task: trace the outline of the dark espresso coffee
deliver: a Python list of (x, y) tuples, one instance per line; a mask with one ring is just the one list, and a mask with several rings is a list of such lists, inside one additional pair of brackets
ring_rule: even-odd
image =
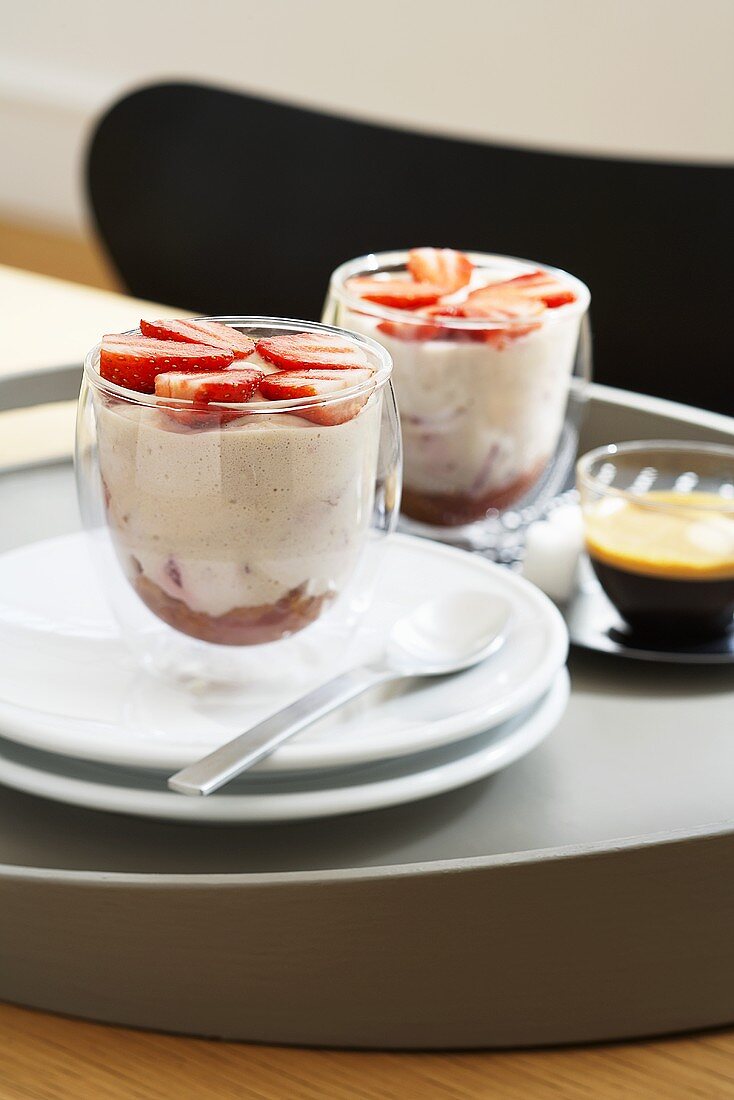
[(648, 492), (642, 505), (619, 498), (605, 498), (588, 507), (585, 513), (588, 553), (597, 576), (610, 600), (633, 630), (641, 634), (674, 639), (717, 636), (731, 627), (734, 614), (734, 516), (717, 509), (724, 502), (713, 494)]

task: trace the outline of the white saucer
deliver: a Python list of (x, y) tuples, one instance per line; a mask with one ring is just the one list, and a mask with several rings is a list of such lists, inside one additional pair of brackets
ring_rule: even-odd
[(201, 799), (167, 791), (163, 777), (65, 758), (0, 739), (0, 783), (37, 796), (90, 809), (170, 820), (205, 823), (285, 821), (344, 815), (408, 803), (458, 788), (502, 769), (531, 751), (555, 728), (565, 709), (569, 694), (569, 677), (565, 668), (558, 672), (549, 691), (528, 709), (494, 729), (455, 744), (399, 760), (386, 761), (352, 770), (351, 782), (334, 787), (334, 777), (344, 773), (302, 774), (298, 782), (275, 778), (248, 784), (241, 780), (233, 793), (218, 793)]
[[(301, 694), (265, 685), (256, 697), (252, 692), (204, 696), (141, 672), (123, 643), (91, 568), (85, 536), (76, 534), (33, 544), (0, 556), (0, 735), (31, 747), (68, 756), (136, 768), (174, 770), (186, 765)], [(378, 595), (361, 631), (365, 637), (384, 637), (393, 621), (430, 595), (476, 588), (501, 595), (511, 603), (512, 616), (504, 646), (483, 664), (455, 677), (373, 692), (314, 726), (257, 767), (260, 772), (342, 767), (410, 754), (451, 743), (507, 720), (538, 699), (547, 689), (567, 656), (567, 631), (559, 613), (547, 597), (515, 574), (475, 556), (420, 539), (395, 535), (388, 545)], [(315, 674), (313, 686), (340, 671), (331, 665)]]

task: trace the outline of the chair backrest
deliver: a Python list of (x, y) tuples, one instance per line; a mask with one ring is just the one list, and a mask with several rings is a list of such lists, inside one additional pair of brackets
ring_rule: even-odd
[(519, 255), (569, 269), (591, 286), (596, 379), (734, 414), (734, 386), (729, 338), (731, 319), (732, 169), (551, 154), (425, 135), (347, 120), (199, 85), (171, 84), (144, 88), (119, 101), (99, 121), (89, 149), (87, 184), (100, 235), (130, 292), (206, 313), (246, 313), (318, 318), (330, 272), (341, 261), (367, 252), (430, 244)]

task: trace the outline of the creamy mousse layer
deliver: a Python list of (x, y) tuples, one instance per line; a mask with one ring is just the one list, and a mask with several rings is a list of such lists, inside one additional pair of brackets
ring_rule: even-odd
[(382, 342), (394, 360), (393, 377), (404, 439), (404, 512), (431, 523), (463, 523), (481, 518), (491, 507), (504, 508), (520, 498), (532, 487), (556, 449), (563, 424), (580, 325), (579, 312), (572, 307), (559, 307), (552, 318), (523, 335), (503, 337), (495, 343), (452, 339), (406, 340), (389, 335), (378, 319), (349, 309), (340, 315), (340, 323)]
[(371, 519), (380, 428), (381, 394), (375, 391), (357, 416), (345, 423), (321, 426), (292, 414), (253, 412), (206, 430), (193, 430), (159, 408), (96, 397), (100, 467), (106, 496), (109, 525), (123, 567), (142, 598), (162, 618), (188, 633), (213, 641), (238, 644), (271, 640), (305, 626), (351, 578)]

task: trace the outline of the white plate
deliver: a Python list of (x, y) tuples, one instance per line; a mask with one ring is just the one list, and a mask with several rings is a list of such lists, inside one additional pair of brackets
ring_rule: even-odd
[(476, 735), (463, 742), (401, 760), (386, 761), (359, 769), (364, 781), (329, 787), (327, 776), (300, 776), (300, 786), (274, 778), (269, 783), (239, 784), (247, 793), (219, 793), (200, 799), (166, 791), (164, 779), (142, 772), (129, 774), (127, 785), (114, 781), (124, 773), (121, 769), (64, 758), (0, 740), (0, 783), (37, 796), (96, 810), (163, 819), (201, 823), (285, 821), (335, 816), (377, 809), (415, 801), (461, 787), (504, 768), (532, 750), (554, 729), (564, 712), (569, 694), (569, 678), (565, 668), (558, 672), (549, 691), (527, 710), (487, 733)]
[[(75, 534), (33, 544), (0, 556), (0, 735), (44, 751), (129, 767), (176, 770), (288, 703), (295, 696), (267, 684), (259, 694), (203, 696), (141, 672), (122, 641), (95, 579), (84, 535)], [(514, 574), (480, 558), (424, 540), (398, 535), (390, 539), (377, 598), (361, 630), (372, 638), (386, 634), (392, 623), (422, 600), (437, 593), (478, 589), (501, 595), (511, 603), (512, 615), (505, 643), (498, 652), (476, 668), (454, 677), (372, 692), (315, 725), (257, 767), (261, 772), (341, 767), (419, 752), (456, 741), (505, 721), (539, 698), (567, 658), (568, 634), (559, 612), (540, 591)], [(313, 686), (335, 674), (335, 667), (323, 667)]]

